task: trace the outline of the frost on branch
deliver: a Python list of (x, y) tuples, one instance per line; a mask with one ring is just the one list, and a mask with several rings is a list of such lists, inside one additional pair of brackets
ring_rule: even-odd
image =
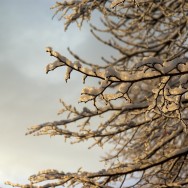
[(72, 68), (71, 67), (67, 67), (65, 77), (65, 79), (66, 83), (69, 78), (70, 80), (70, 75), (72, 71)]
[(107, 79), (111, 77), (117, 77), (118, 78), (119, 77), (119, 73), (117, 72), (118, 71), (113, 68), (115, 67), (110, 67), (112, 66), (108, 67), (105, 71), (105, 75), (104, 73), (105, 77), (105, 79)]
[(52, 7), (50, 8), (55, 9), (56, 9), (55, 15), (61, 12), (62, 12), (62, 16), (61, 14), (60, 19), (64, 18), (66, 20), (65, 25), (65, 30), (67, 29), (72, 22), (77, 22), (77, 25), (80, 29), (82, 25), (84, 20), (89, 20), (91, 15), (91, 13), (92, 11), (101, 7), (106, 3), (106, 0), (99, 0), (101, 1), (96, 0), (90, 1), (92, 0), (75, 0), (77, 1), (71, 0), (66, 0), (62, 2), (56, 2), (56, 4)]
[[(133, 0), (125, 1), (112, 0), (114, 1), (69, 0), (61, 2), (57, 2), (53, 8), (59, 14), (66, 20), (65, 28), (76, 21), (80, 27), (85, 19), (89, 20), (93, 10), (98, 10), (102, 17), (103, 28), (91, 24), (92, 35), (103, 44), (118, 52), (118, 56), (109, 55), (109, 58), (102, 57), (103, 64), (98, 62), (90, 63), (71, 51), (74, 61), (70, 60), (49, 47), (46, 51), (56, 59), (54, 63), (47, 65), (47, 70), (54, 70), (60, 66), (66, 69), (65, 80), (66, 82), (75, 71), (83, 75), (83, 83), (90, 78), (96, 79), (96, 85), (83, 86), (80, 96), (79, 102), (83, 102), (84, 107), (80, 108), (67, 104), (61, 99), (62, 108), (58, 114), (62, 116), (62, 120), (42, 123), (29, 128), (27, 133), (37, 136), (44, 135), (55, 136), (59, 135), (73, 144), (89, 140), (91, 144), (90, 148), (97, 146), (104, 148), (110, 145), (110, 150), (103, 156), (102, 161), (106, 164), (105, 169), (94, 172), (86, 172), (80, 169), (74, 173), (47, 170), (31, 176), (29, 185), (17, 185), (7, 182), (13, 186), (22, 187), (36, 187), (40, 185), (41, 188), (62, 186), (98, 187), (102, 188), (115, 187), (126, 187), (128, 181), (134, 182), (133, 188), (162, 187), (187, 187), (188, 183), (188, 162), (187, 158), (188, 152), (188, 60), (186, 56), (188, 51), (187, 41), (188, 31), (187, 25), (188, 5), (187, 1), (179, 1), (171, 0), (167, 1), (147, 0), (137, 1)], [(101, 33), (106, 34), (109, 38), (103, 38)]]
[[(58, 57), (52, 50), (51, 54), (67, 67), (67, 71), (65, 74), (65, 80), (69, 79), (72, 70), (79, 72), (85, 76), (90, 77), (94, 77), (100, 80), (98, 87), (84, 87), (81, 93), (80, 102), (85, 102), (94, 101), (95, 111), (85, 107), (80, 111), (62, 101), (63, 108), (59, 114), (67, 114), (67, 119), (59, 121), (49, 122), (39, 125), (31, 127), (27, 134), (42, 135), (48, 135), (53, 136), (60, 135), (64, 136), (65, 140), (70, 139), (72, 143), (80, 142), (84, 140), (92, 139), (93, 143), (92, 147), (96, 145), (103, 146), (108, 142), (115, 143), (113, 151), (108, 154), (104, 159), (105, 162), (112, 162), (115, 167), (107, 169), (104, 174), (99, 173), (88, 173), (86, 179), (77, 179), (77, 174), (59, 175), (73, 186), (75, 182), (83, 184), (92, 183), (97, 186), (105, 183), (105, 180), (101, 180), (101, 176), (108, 177), (115, 173), (117, 168), (119, 174), (128, 174), (134, 171), (144, 169), (150, 169), (150, 165), (154, 166), (165, 161), (168, 154), (173, 158), (172, 147), (180, 148), (184, 147), (187, 133), (187, 120), (186, 115), (188, 111), (186, 107), (187, 103), (188, 63), (185, 58), (181, 58), (168, 62), (158, 58), (149, 57), (137, 65), (124, 72), (120, 71), (115, 67), (110, 67), (105, 70), (99, 69), (94, 72), (93, 70), (83, 66), (78, 62), (74, 63), (62, 56), (58, 53)], [(110, 117), (105, 120), (96, 128), (89, 127), (91, 120), (100, 115), (107, 115)], [(74, 122), (78, 122), (78, 130), (71, 131), (68, 127)], [(120, 171), (124, 164), (123, 159), (129, 159), (126, 170)], [(139, 142), (130, 142), (134, 138), (140, 140)], [(68, 179), (74, 175), (74, 181), (72, 182)], [(114, 93), (109, 93), (109, 88), (113, 88)], [(122, 160), (122, 166), (115, 159)], [(162, 158), (154, 160), (159, 154)], [(63, 62), (59, 57), (63, 57)], [(160, 64), (160, 69), (156, 65)], [(147, 71), (143, 68), (147, 66)], [(104, 100), (104, 105), (100, 102)], [(58, 183), (63, 184), (63, 180)], [(170, 146), (165, 148), (166, 144)], [(135, 148), (133, 151), (131, 148)]]
[(60, 60), (58, 60), (54, 61), (54, 62), (47, 65), (46, 68), (46, 73), (48, 73), (48, 72), (53, 70), (57, 68), (57, 67), (64, 66), (64, 63), (59, 61)]
[(124, 0), (113, 0), (110, 6), (112, 8), (113, 8), (118, 5), (126, 1)]

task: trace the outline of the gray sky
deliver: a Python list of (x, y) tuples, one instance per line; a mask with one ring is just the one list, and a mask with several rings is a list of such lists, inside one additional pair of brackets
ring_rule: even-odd
[(65, 33), (63, 29), (64, 27), (62, 22), (57, 21), (57, 17), (52, 21), (53, 11), (49, 9), (53, 4), (54, 0), (42, 0), (38, 1), (28, 0), (0, 0), (0, 89), (1, 93), (0, 102), (0, 124), (1, 128), (0, 135), (0, 186), (4, 187), (3, 182), (8, 180), (19, 183), (26, 181), (28, 176), (33, 174), (40, 170), (50, 168), (66, 171), (74, 171), (82, 166), (87, 170), (94, 171), (100, 168), (102, 164), (98, 162), (101, 153), (98, 149), (87, 150), (88, 144), (82, 146), (76, 145), (65, 144), (63, 138), (59, 137), (51, 138), (47, 136), (37, 137), (29, 136), (25, 136), (26, 129), (32, 125), (55, 120), (62, 118), (56, 115), (58, 111), (61, 107), (58, 100), (62, 97), (66, 101), (77, 105), (76, 101), (79, 97), (82, 86), (81, 78), (79, 74), (73, 73), (71, 80), (66, 84), (64, 80), (64, 76), (65, 70), (60, 69), (45, 75), (45, 66), (54, 60), (45, 52), (45, 47), (50, 46), (59, 51), (64, 55), (71, 58), (66, 49), (68, 46), (79, 54), (86, 58), (90, 58), (95, 62), (99, 60), (102, 49), (96, 41), (92, 41), (91, 36), (86, 27), (80, 31), (76, 26), (71, 26), (69, 30)]

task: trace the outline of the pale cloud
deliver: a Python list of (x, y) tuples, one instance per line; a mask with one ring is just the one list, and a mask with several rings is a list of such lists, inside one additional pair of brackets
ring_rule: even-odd
[(48, 136), (40, 137), (26, 136), (24, 135), (28, 127), (36, 123), (41, 123), (63, 118), (56, 115), (60, 107), (58, 100), (63, 97), (68, 102), (73, 102), (76, 106), (82, 86), (80, 74), (73, 72), (72, 78), (67, 85), (63, 79), (65, 70), (61, 69), (46, 75), (44, 69), (47, 63), (54, 60), (44, 51), (46, 46), (50, 46), (59, 51), (64, 55), (72, 59), (66, 50), (68, 46), (84, 56), (86, 49), (90, 49), (86, 58), (91, 58), (94, 62), (97, 58), (97, 50), (100, 51), (95, 42), (92, 43), (91, 36), (87, 33), (87, 26), (80, 31), (73, 25), (67, 33), (63, 32), (63, 23), (51, 19), (53, 14), (49, 9), (52, 4), (52, 0), (44, 0), (36, 2), (32, 0), (19, 0), (15, 1), (7, 0), (1, 1), (0, 12), (0, 22), (1, 26), (0, 35), (0, 85), (1, 89), (0, 106), (0, 124), (1, 128), (0, 137), (0, 146), (1, 150), (0, 161), (0, 187), (3, 181), (10, 180), (17, 182), (24, 182), (28, 176), (44, 168), (54, 168), (61, 169), (65, 171), (73, 171), (77, 169), (81, 166), (88, 170), (95, 170), (100, 168), (101, 164), (97, 162), (102, 151), (97, 150), (87, 150), (88, 145), (86, 144), (82, 147), (79, 145), (72, 146), (65, 144), (63, 138), (59, 137), (50, 139)]

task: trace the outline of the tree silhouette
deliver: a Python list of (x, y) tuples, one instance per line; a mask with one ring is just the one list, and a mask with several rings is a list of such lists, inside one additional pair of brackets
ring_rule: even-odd
[[(62, 101), (63, 108), (61, 114), (68, 114), (67, 118), (60, 121), (49, 122), (33, 126), (28, 130), (27, 134), (56, 136), (60, 135), (76, 143), (86, 140), (93, 140), (92, 148), (96, 145), (101, 147), (110, 143), (112, 150), (102, 158), (109, 167), (98, 172), (86, 172), (80, 169), (75, 173), (67, 173), (49, 169), (29, 177), (31, 184), (23, 185), (6, 182), (10, 185), (24, 188), (37, 187), (42, 182), (41, 188), (64, 186), (98, 187), (102, 188), (113, 187), (126, 187), (126, 181), (131, 177), (134, 184), (130, 187), (188, 187), (188, 132), (187, 128), (188, 122), (188, 60), (186, 56), (188, 31), (188, 2), (184, 0), (91, 0), (67, 0), (62, 2), (58, 2), (51, 8), (56, 11), (54, 15), (59, 15), (61, 19), (65, 20), (65, 30), (75, 21), (80, 28), (85, 20), (90, 20), (94, 11), (101, 15), (101, 21), (103, 25), (100, 29), (97, 25), (90, 25), (92, 34), (103, 44), (109, 46), (119, 53), (117, 57), (112, 56), (109, 60), (102, 57), (104, 62), (102, 65), (89, 63), (69, 49), (75, 61), (71, 61), (50, 47), (45, 49), (56, 60), (46, 66), (46, 73), (62, 66), (66, 68), (65, 81), (69, 80), (72, 72), (80, 72), (83, 76), (83, 83), (91, 77), (100, 80), (97, 87), (83, 87), (79, 102), (85, 102), (88, 106), (80, 110)], [(92, 127), (92, 121), (95, 117), (102, 122)], [(68, 124), (76, 123), (78, 127), (74, 130), (70, 130)], [(101, 34), (106, 34), (110, 37), (104, 38)], [(89, 101), (93, 102), (93, 108), (89, 105)], [(133, 180), (135, 175), (138, 180)], [(101, 115), (106, 116), (102, 120)], [(50, 183), (46, 180), (54, 180)]]

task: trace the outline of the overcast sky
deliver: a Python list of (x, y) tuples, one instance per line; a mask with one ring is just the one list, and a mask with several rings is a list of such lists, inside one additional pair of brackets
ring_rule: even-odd
[(58, 21), (56, 18), (52, 20), (53, 12), (50, 8), (54, 2), (53, 0), (42, 0), (38, 1), (28, 0), (0, 0), (0, 89), (1, 93), (0, 102), (0, 124), (1, 128), (0, 135), (0, 186), (6, 187), (2, 183), (8, 180), (19, 183), (26, 182), (27, 178), (40, 170), (49, 168), (62, 170), (66, 172), (75, 171), (81, 166), (85, 169), (91, 171), (98, 170), (102, 165), (99, 161), (101, 154), (98, 150), (94, 149), (87, 151), (88, 145), (73, 145), (65, 144), (63, 138), (59, 137), (51, 138), (47, 136), (36, 137), (32, 136), (25, 136), (26, 129), (32, 125), (60, 119), (57, 113), (60, 108), (59, 99), (62, 98), (67, 102), (77, 103), (82, 86), (81, 78), (79, 74), (73, 73), (72, 78), (67, 85), (64, 79), (65, 70), (61, 69), (51, 72), (47, 76), (45, 73), (45, 66), (54, 60), (45, 52), (45, 47), (50, 46), (64, 55), (71, 58), (66, 49), (68, 46), (79, 54), (86, 58), (90, 58), (94, 62), (100, 60), (100, 53), (104, 54), (99, 44), (91, 39), (91, 36), (86, 27), (80, 31), (76, 26), (71, 26), (69, 30), (65, 33), (63, 23)]

